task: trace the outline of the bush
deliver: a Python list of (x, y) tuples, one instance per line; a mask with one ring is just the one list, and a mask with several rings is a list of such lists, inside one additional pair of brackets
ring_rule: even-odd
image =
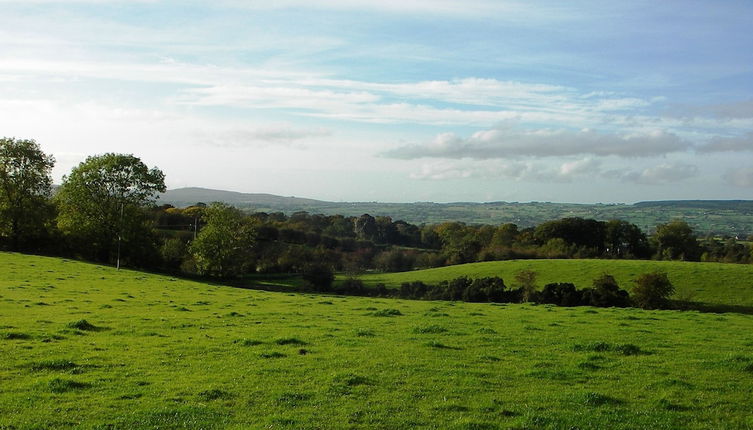
[(538, 298), (539, 303), (559, 305), (560, 306), (577, 306), (582, 305), (582, 301), (581, 294), (572, 283), (551, 283), (544, 286), (543, 290), (539, 293)]
[(604, 274), (593, 281), (593, 288), (584, 290), (583, 295), (583, 304), (600, 307), (628, 307), (630, 301), (628, 292), (624, 290), (620, 289), (614, 277), (608, 274)]
[(319, 291), (330, 291), (334, 278), (334, 274), (330, 267), (322, 264), (317, 264), (309, 264), (304, 267), (302, 271), (302, 277), (307, 286)]
[(675, 290), (666, 273), (660, 272), (653, 272), (641, 275), (636, 279), (635, 284), (631, 292), (633, 301), (637, 306), (646, 309), (655, 309), (666, 308), (669, 303), (669, 297), (673, 294)]

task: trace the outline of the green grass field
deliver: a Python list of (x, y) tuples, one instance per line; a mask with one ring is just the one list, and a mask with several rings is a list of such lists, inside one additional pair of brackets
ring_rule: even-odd
[(255, 428), (495, 429), (500, 428), (744, 429), (753, 427), (753, 316), (730, 313), (725, 315), (691, 312), (408, 301), (265, 292), (224, 287), (59, 259), (0, 253), (0, 429), (84, 428), (90, 429)]
[(569, 260), (517, 260), (475, 263), (408, 272), (367, 274), (361, 277), (365, 284), (372, 285), (383, 283), (389, 287), (395, 287), (404, 282), (419, 281), (432, 284), (462, 276), (474, 278), (496, 276), (503, 278), (508, 286), (514, 284), (514, 274), (520, 270), (535, 270), (539, 275), (539, 285), (544, 285), (551, 282), (571, 282), (580, 288), (590, 287), (594, 279), (604, 273), (612, 274), (623, 289), (630, 289), (635, 278), (641, 274), (657, 270), (666, 272), (677, 289), (676, 297), (687, 298), (700, 302), (709, 304), (748, 307), (753, 307), (753, 265), (634, 260), (615, 260), (571, 259)]

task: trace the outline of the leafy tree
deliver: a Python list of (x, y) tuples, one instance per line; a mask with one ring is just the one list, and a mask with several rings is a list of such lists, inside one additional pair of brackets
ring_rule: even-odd
[(666, 307), (669, 303), (668, 299), (673, 294), (675, 290), (666, 273), (660, 272), (644, 273), (636, 279), (635, 284), (631, 292), (632, 298), (636, 305), (645, 309), (658, 309)]
[(318, 291), (329, 291), (331, 288), (335, 277), (331, 268), (325, 264), (319, 263), (310, 263), (303, 267), (302, 274), (302, 278), (307, 285)]
[(368, 214), (364, 214), (354, 220), (354, 230), (356, 234), (358, 239), (365, 240), (373, 240), (377, 237), (378, 230), (375, 218)]
[(631, 257), (644, 258), (650, 257), (651, 252), (647, 237), (639, 227), (626, 221), (618, 220), (609, 220), (605, 226), (605, 254), (615, 257), (622, 258), (629, 258)]
[(546, 243), (550, 240), (556, 238), (562, 239), (569, 245), (573, 245), (595, 251), (597, 254), (601, 254), (604, 246), (605, 228), (605, 223), (591, 219), (584, 219), (576, 217), (545, 222), (536, 227), (534, 236), (539, 243)]
[(577, 306), (582, 305), (582, 299), (581, 294), (572, 283), (550, 283), (545, 285), (538, 297), (539, 303), (552, 304), (560, 306)]
[(629, 295), (627, 291), (620, 289), (618, 284), (614, 277), (606, 273), (593, 280), (593, 288), (585, 290), (583, 294), (583, 301), (588, 305), (602, 307), (625, 307), (629, 306)]
[(149, 168), (138, 158), (132, 155), (108, 153), (103, 155), (91, 156), (72, 170), (71, 174), (63, 178), (63, 183), (56, 197), (59, 205), (58, 224), (61, 230), (74, 238), (80, 251), (102, 261), (111, 261), (118, 248), (118, 239), (121, 238), (124, 255), (135, 262), (149, 258), (149, 254), (156, 251), (151, 227), (148, 222), (143, 208), (154, 203), (156, 192), (165, 192), (164, 175), (158, 168)]
[(256, 236), (254, 227), (250, 218), (243, 215), (238, 209), (222, 203), (214, 203), (205, 209), (203, 220), (204, 226), (190, 246), (190, 251), (196, 263), (197, 270), (202, 274), (220, 277), (236, 276), (245, 272), (252, 260), (252, 254)]
[(537, 272), (530, 270), (519, 270), (514, 276), (522, 293), (522, 301), (527, 302), (532, 301), (536, 293), (537, 287), (536, 283), (538, 276)]
[(45, 154), (34, 140), (19, 140), (12, 138), (1, 138), (0, 143), (0, 237), (8, 237), (11, 249), (17, 250), (25, 241), (28, 246), (30, 241), (42, 235), (45, 229), (46, 220), (50, 219), (52, 213), (48, 200), (50, 195), (52, 182), (50, 174), (55, 161), (53, 157)]
[(654, 238), (657, 244), (659, 257), (664, 259), (697, 261), (700, 257), (701, 253), (701, 249), (696, 237), (691, 227), (684, 221), (679, 220), (675, 220), (658, 226)]

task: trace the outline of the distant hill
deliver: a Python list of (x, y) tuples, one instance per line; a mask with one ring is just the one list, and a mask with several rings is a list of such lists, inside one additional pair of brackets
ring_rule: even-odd
[(291, 208), (315, 205), (322, 203), (326, 203), (317, 200), (293, 197), (286, 197), (269, 194), (259, 193), (245, 193), (230, 191), (192, 187), (169, 190), (161, 195), (159, 201), (181, 207), (200, 203), (223, 202), (229, 204), (243, 206), (260, 206), (272, 208)]
[(388, 216), (415, 224), (457, 221), (473, 224), (491, 224), (514, 223), (522, 227), (534, 226), (546, 221), (568, 217), (592, 218), (599, 220), (620, 219), (632, 222), (648, 232), (652, 231), (657, 225), (675, 219), (684, 219), (701, 235), (709, 234), (734, 236), (745, 238), (753, 234), (753, 200), (698, 200), (650, 201), (631, 204), (585, 204), (534, 202), (523, 203), (511, 202), (492, 202), (482, 203), (468, 202), (446, 203), (419, 202), (411, 203), (347, 202), (332, 202), (296, 197), (287, 197), (256, 193), (246, 193), (200, 188), (182, 188), (168, 191), (160, 196), (159, 202), (184, 207), (200, 202), (207, 203), (221, 201), (249, 211), (282, 212), (289, 214), (298, 211), (331, 215), (357, 216), (366, 213), (376, 216)]

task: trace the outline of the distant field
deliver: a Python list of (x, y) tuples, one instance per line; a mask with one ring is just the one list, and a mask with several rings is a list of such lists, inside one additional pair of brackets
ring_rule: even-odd
[(390, 300), (263, 292), (218, 286), (52, 258), (0, 253), (0, 429), (74, 428), (99, 429), (253, 428), (288, 429), (342, 428), (405, 429), (606, 429), (741, 429), (753, 427), (753, 315), (682, 312)]
[(678, 297), (691, 297), (696, 301), (713, 304), (744, 306), (753, 306), (753, 265), (633, 260), (568, 259), (570, 260), (520, 260), (474, 263), (415, 271), (395, 273), (378, 273), (365, 275), (360, 278), (368, 285), (383, 283), (389, 287), (398, 287), (402, 282), (421, 281), (432, 284), (462, 276), (474, 278), (496, 276), (503, 278), (508, 286), (514, 284), (514, 274), (520, 270), (533, 270), (538, 273), (540, 286), (552, 282), (571, 282), (580, 288), (589, 287), (594, 279), (604, 273), (612, 274), (621, 286), (628, 290), (632, 287), (633, 280), (642, 273), (658, 270), (666, 272), (676, 288)]
[(738, 235), (741, 240), (753, 233), (753, 200), (697, 200), (641, 202), (633, 204), (583, 204), (540, 202), (495, 202), (481, 203), (467, 202), (445, 203), (420, 202), (410, 203), (352, 202), (330, 202), (308, 199), (261, 194), (250, 194), (198, 188), (184, 188), (168, 191), (160, 196), (160, 202), (169, 203), (179, 206), (186, 206), (199, 202), (222, 201), (251, 211), (282, 212), (289, 214), (299, 211), (332, 215), (359, 216), (365, 213), (386, 216), (416, 224), (457, 221), (474, 224), (491, 224), (514, 223), (521, 227), (531, 227), (546, 221), (568, 217), (592, 218), (599, 220), (621, 219), (635, 224), (648, 233), (653, 231), (657, 225), (676, 219), (686, 220), (702, 237), (708, 234)]

